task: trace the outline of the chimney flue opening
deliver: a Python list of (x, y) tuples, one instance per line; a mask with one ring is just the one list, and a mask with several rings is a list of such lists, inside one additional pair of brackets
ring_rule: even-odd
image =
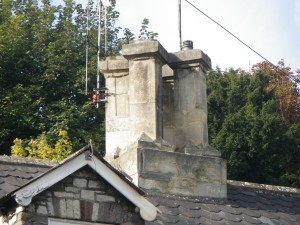
[(183, 41), (181, 48), (182, 51), (186, 50), (190, 50), (193, 49), (193, 41), (189, 40), (185, 40), (187, 41)]

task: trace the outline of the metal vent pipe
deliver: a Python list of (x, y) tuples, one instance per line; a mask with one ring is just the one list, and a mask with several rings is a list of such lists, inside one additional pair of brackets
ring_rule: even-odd
[(193, 41), (189, 40), (185, 40), (187, 41), (183, 41), (181, 49), (182, 51), (186, 50), (190, 50), (193, 49)]

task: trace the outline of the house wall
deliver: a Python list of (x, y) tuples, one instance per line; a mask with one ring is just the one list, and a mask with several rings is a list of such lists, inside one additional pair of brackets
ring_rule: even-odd
[(83, 168), (33, 198), (32, 203), (26, 207), (19, 207), (14, 212), (10, 212), (10, 216), (2, 217), (4, 218), (1, 224), (18, 225), (47, 225), (49, 217), (101, 223), (135, 225), (145, 224), (136, 210), (134, 205), (121, 195), (104, 180), (90, 168), (86, 167)]
[(15, 201), (11, 201), (6, 203), (6, 207), (2, 207), (0, 211), (0, 224), (3, 225), (19, 225), (23, 224), (21, 220), (21, 214), (24, 209), (24, 207), (20, 206), (19, 207)]

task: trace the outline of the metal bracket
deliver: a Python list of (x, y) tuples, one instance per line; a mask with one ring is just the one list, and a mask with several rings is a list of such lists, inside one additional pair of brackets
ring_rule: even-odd
[(85, 156), (86, 161), (87, 160), (91, 160), (92, 159), (92, 155), (91, 151), (86, 151), (84, 152)]

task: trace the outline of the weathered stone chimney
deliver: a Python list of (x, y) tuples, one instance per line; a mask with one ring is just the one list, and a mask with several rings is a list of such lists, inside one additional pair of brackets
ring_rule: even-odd
[(129, 175), (138, 186), (149, 191), (153, 190), (168, 194), (220, 198), (226, 198), (227, 194), (226, 181), (226, 161), (221, 158), (220, 152), (208, 145), (207, 122), (206, 73), (211, 67), (210, 58), (200, 50), (189, 49), (169, 54), (157, 41), (144, 40), (134, 42), (124, 46), (122, 51), (123, 55), (113, 58), (109, 58), (101, 62), (101, 67), (106, 79), (106, 84), (110, 94), (106, 107), (106, 158)]

